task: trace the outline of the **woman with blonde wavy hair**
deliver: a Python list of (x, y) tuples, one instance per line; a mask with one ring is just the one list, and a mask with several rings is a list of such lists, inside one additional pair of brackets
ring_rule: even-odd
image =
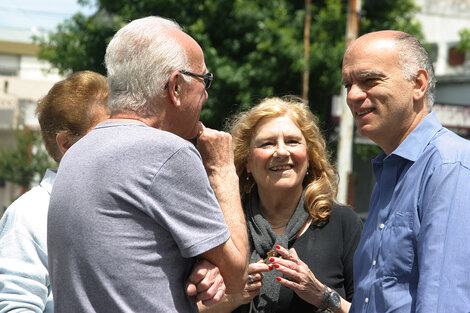
[(227, 295), (219, 305), (201, 311), (226, 312), (348, 312), (353, 294), (353, 256), (360, 237), (362, 222), (356, 213), (349, 207), (338, 204), (335, 200), (337, 189), (337, 172), (329, 162), (325, 141), (317, 125), (316, 119), (304, 102), (296, 97), (266, 98), (249, 110), (236, 116), (230, 128), (233, 139), (235, 161), (250, 238), (250, 260), (248, 280), (242, 293)]

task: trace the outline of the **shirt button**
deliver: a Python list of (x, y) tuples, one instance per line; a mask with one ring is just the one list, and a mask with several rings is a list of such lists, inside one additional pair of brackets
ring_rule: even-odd
[(368, 303), (369, 302), (369, 298), (365, 298), (365, 303)]
[(384, 223), (380, 224), (380, 229), (382, 229), (386, 226), (383, 224)]
[(376, 264), (376, 260), (373, 260), (372, 265), (375, 266)]

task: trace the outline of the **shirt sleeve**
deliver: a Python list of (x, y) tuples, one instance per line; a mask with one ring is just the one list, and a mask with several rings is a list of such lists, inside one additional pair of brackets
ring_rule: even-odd
[(152, 199), (156, 200), (154, 212), (158, 216), (157, 220), (161, 221), (163, 225), (171, 234), (179, 248), (183, 257), (195, 257), (227, 241), (230, 236), (223, 214), (212, 189), (201, 159), (195, 148), (186, 147), (177, 151), (162, 167), (158, 173), (152, 186)]
[(469, 275), (470, 269), (469, 265), (470, 255), (470, 229), (469, 225), (470, 217), (470, 170), (458, 162), (440, 165), (436, 168), (429, 178), (422, 194), (422, 207), (418, 209), (421, 216), (421, 224), (417, 242), (419, 279), (416, 306), (416, 312), (467, 312), (470, 307), (470, 282)]
[(17, 310), (23, 312), (44, 312), (49, 294), (48, 288), (49, 284), (47, 265), (46, 261), (47, 255), (32, 238), (29, 233), (16, 224), (10, 225), (5, 221), (9, 216), (4, 216), (0, 225), (0, 312), (8, 312)]
[(343, 257), (344, 271), (344, 284), (346, 296), (347, 301), (351, 302), (354, 294), (353, 271), (353, 264), (354, 254), (357, 247), (359, 243), (362, 230), (363, 224), (360, 218), (352, 209), (348, 209), (349, 211), (346, 217), (345, 225), (344, 227), (346, 231), (344, 234), (344, 253)]

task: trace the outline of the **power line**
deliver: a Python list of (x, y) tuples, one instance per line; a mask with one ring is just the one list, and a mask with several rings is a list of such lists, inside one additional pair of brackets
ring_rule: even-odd
[(4, 10), (14, 12), (19, 12), (27, 14), (31, 14), (48, 15), (67, 16), (74, 14), (76, 12), (55, 12), (32, 9), (21, 8), (17, 7), (5, 6), (0, 5), (0, 10)]

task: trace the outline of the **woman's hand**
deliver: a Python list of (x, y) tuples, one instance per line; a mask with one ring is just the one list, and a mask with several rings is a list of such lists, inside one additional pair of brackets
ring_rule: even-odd
[(318, 280), (305, 263), (300, 260), (294, 248), (289, 250), (277, 245), (276, 250), (283, 258), (274, 257), (269, 260), (273, 264), (274, 269), (282, 273), (284, 277), (277, 277), (277, 280), (283, 285), (291, 289), (301, 298), (305, 301), (314, 305), (318, 308), (321, 304), (324, 297), (325, 286)]
[(248, 271), (248, 279), (242, 292), (238, 294), (233, 294), (231, 295), (238, 304), (238, 306), (245, 304), (250, 303), (252, 299), (258, 295), (263, 284), (262, 280), (264, 276), (263, 273), (269, 271), (273, 269), (272, 265), (265, 264), (262, 259), (256, 263), (249, 264)]

